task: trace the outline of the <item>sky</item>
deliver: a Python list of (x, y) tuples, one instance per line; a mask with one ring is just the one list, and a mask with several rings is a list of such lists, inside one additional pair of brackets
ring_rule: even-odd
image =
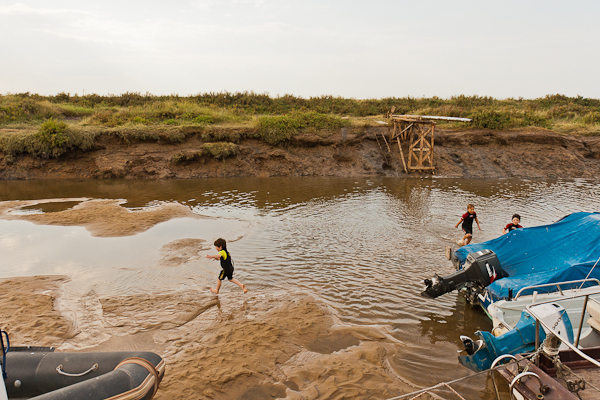
[(95, 93), (103, 95), (136, 92), (158, 95), (178, 94), (184, 96), (210, 92), (244, 92), (267, 93), (273, 97), (289, 94), (305, 98), (327, 95), (359, 99), (395, 97), (449, 97), (461, 95), (491, 96), (497, 98), (536, 98), (551, 94), (600, 98), (600, 1), (558, 0), (533, 1), (371, 0), (162, 0), (76, 0), (0, 0), (0, 94), (30, 92), (49, 96), (62, 92), (81, 95)]

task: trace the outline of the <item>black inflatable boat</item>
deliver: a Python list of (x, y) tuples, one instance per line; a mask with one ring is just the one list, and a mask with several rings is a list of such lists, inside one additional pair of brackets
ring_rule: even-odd
[(76, 353), (56, 352), (50, 347), (3, 347), (2, 369), (5, 373), (5, 384), (8, 397), (17, 399), (28, 398), (38, 400), (72, 400), (81, 399), (98, 400), (102, 399), (119, 400), (149, 400), (153, 398), (165, 373), (165, 361), (153, 352), (112, 352)]

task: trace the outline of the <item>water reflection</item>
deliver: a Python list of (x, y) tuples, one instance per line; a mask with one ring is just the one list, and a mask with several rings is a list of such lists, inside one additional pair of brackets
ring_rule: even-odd
[[(462, 296), (452, 296), (457, 300), (450, 315), (442, 315), (435, 313), (426, 313), (425, 318), (419, 322), (421, 332), (421, 336), (429, 338), (430, 343), (434, 344), (440, 341), (455, 343), (458, 348), (463, 348), (459, 339), (455, 334), (456, 331), (467, 333), (468, 332), (472, 333), (478, 330), (490, 330), (492, 326), (491, 322), (487, 316), (477, 307), (468, 304)], [(450, 323), (453, 329), (448, 329)]]
[[(600, 197), (596, 182), (584, 180), (565, 181), (422, 179), (289, 178), (249, 179), (226, 179), (150, 181), (113, 180), (109, 181), (0, 181), (0, 200), (13, 200), (69, 198), (122, 198), (127, 200), (126, 207), (138, 208), (172, 200), (187, 205), (197, 213), (246, 222), (247, 229), (232, 233), (233, 239), (243, 235), (244, 239), (232, 245), (241, 269), (260, 287), (295, 285), (311, 290), (341, 310), (343, 317), (354, 323), (379, 323), (404, 320), (421, 321), (429, 319), (431, 315), (447, 315), (454, 305), (452, 296), (445, 296), (436, 301), (424, 300), (419, 296), (423, 277), (452, 271), (443, 254), (444, 245), (454, 245), (461, 235), (454, 226), (469, 203), (475, 203), (483, 231), (475, 231), (475, 242), (496, 238), (514, 212), (520, 212), (524, 227), (552, 222), (573, 211), (597, 211)], [(128, 246), (121, 246), (127, 239), (115, 239), (115, 243), (98, 262), (120, 265), (139, 258), (119, 254), (129, 247), (134, 255), (139, 247), (142, 254), (152, 254), (145, 239)], [(38, 244), (20, 239), (23, 247), (62, 248), (54, 245), (55, 235), (44, 227), (36, 227), (33, 232)], [(46, 203), (32, 208), (50, 212), (74, 205), (63, 203)], [(80, 243), (73, 251), (52, 252), (56, 264), (89, 244)], [(3, 229), (2, 239), (5, 244), (17, 234), (7, 227)], [(198, 229), (203, 234), (190, 236), (209, 240), (216, 237), (211, 231)], [(161, 239), (163, 244), (173, 237), (167, 235)]]
[[(94, 237), (85, 228), (39, 225), (24, 221), (12, 221), (0, 220), (0, 278), (40, 275), (67, 275), (73, 279), (67, 288), (81, 295), (93, 290), (100, 296), (115, 296), (127, 294), (168, 291), (185, 286), (207, 285), (215, 279), (218, 265), (212, 266), (200, 258), (199, 252), (211, 248), (208, 240), (217, 236), (230, 237), (244, 234), (248, 227), (246, 223), (234, 220), (223, 220), (180, 218), (160, 224), (145, 232), (132, 236), (110, 238)], [(191, 252), (178, 264), (168, 262), (170, 257), (179, 255), (165, 245), (189, 238), (196, 238), (207, 245), (192, 244)]]
[(55, 201), (53, 202), (40, 202), (36, 204), (22, 207), (12, 211), (11, 213), (15, 214), (44, 213), (48, 213), (64, 211), (68, 210), (81, 203), (81, 201)]
[(0, 200), (21, 200), (88, 197), (92, 198), (127, 199), (127, 207), (143, 207), (169, 200), (185, 204), (198, 213), (217, 217), (213, 222), (174, 220), (157, 226), (142, 234), (125, 238), (92, 238), (83, 228), (38, 226), (20, 221), (0, 221), (0, 265), (3, 276), (58, 273), (81, 278), (82, 287), (104, 293), (158, 292), (185, 286), (194, 287), (212, 283), (218, 268), (200, 257), (187, 259), (178, 266), (162, 266), (160, 248), (176, 240), (191, 237), (209, 243), (220, 235), (234, 240), (227, 246), (235, 259), (237, 276), (254, 291), (302, 287), (334, 307), (344, 323), (389, 326), (394, 336), (407, 345), (392, 361), (393, 369), (416, 384), (424, 386), (464, 376), (467, 371), (458, 365), (456, 350), (460, 348), (459, 335), (490, 328), (490, 322), (480, 310), (473, 309), (454, 293), (433, 300), (420, 297), (424, 279), (434, 273), (447, 274), (453, 269), (444, 256), (444, 245), (454, 245), (462, 235), (460, 229), (454, 228), (469, 203), (474, 203), (483, 231), (475, 231), (474, 243), (498, 237), (513, 213), (518, 212), (525, 227), (551, 223), (570, 213), (578, 211), (600, 211), (600, 194), (597, 182), (588, 180), (554, 181), (517, 180), (400, 179), (288, 178), (148, 181), (0, 181)]

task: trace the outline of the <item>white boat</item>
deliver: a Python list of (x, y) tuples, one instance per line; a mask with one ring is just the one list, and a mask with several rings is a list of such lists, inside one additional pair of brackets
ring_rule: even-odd
[(475, 371), (481, 371), (489, 368), (494, 360), (503, 355), (513, 355), (532, 352), (539, 348), (539, 344), (547, 337), (554, 335), (559, 339), (561, 343), (557, 350), (566, 350), (573, 347), (578, 348), (590, 348), (600, 346), (600, 287), (596, 286), (581, 291), (575, 295), (558, 297), (554, 294), (547, 300), (536, 298), (536, 303), (522, 304), (518, 307), (510, 308), (507, 303), (502, 308), (494, 307), (501, 324), (495, 328), (497, 336), (492, 332), (478, 331), (474, 333), (480, 338), (476, 342), (465, 336), (461, 336), (467, 355), (459, 355), (459, 361), (464, 365)]
[[(541, 338), (536, 336), (535, 350), (531, 353), (514, 356), (508, 355), (499, 356), (492, 364), (492, 368), (509, 359), (513, 360), (508, 365), (498, 368), (500, 375), (508, 384), (511, 397), (520, 400), (535, 400), (539, 399), (552, 400), (588, 400), (600, 398), (600, 302), (597, 297), (587, 293), (567, 299), (570, 312), (548, 319), (548, 309), (556, 308), (556, 301), (548, 301), (527, 305), (525, 311), (532, 319), (534, 324), (546, 333), (546, 339), (541, 344)], [(579, 321), (578, 327), (572, 331), (576, 335), (570, 335), (561, 328), (560, 319)], [(494, 379), (494, 385), (498, 397), (498, 391)]]
[[(586, 294), (596, 298), (600, 289), (600, 282), (597, 278), (579, 280), (556, 283), (528, 286), (520, 289), (514, 298), (495, 301), (490, 303), (486, 310), (488, 315), (492, 320), (493, 324), (492, 335), (499, 336), (507, 332), (515, 327), (521, 317), (522, 312), (528, 305), (551, 301), (559, 301), (572, 298), (571, 307), (573, 309), (581, 310)], [(593, 285), (574, 289), (562, 289), (566, 287), (571, 287), (575, 284), (581, 286), (586, 283)], [(553, 289), (554, 291), (548, 293), (548, 289)], [(523, 293), (533, 292), (524, 296)]]
[[(506, 399), (496, 381), (497, 374), (504, 379), (511, 399), (524, 400), (595, 400), (600, 398), (600, 299), (600, 288), (596, 287), (594, 291), (586, 291), (577, 295), (556, 300), (539, 301), (534, 304), (527, 304), (523, 310), (529, 317), (529, 326), (539, 333), (533, 336), (533, 345), (530, 351), (523, 354), (502, 354), (492, 359), (491, 365), (484, 371), (491, 379), (497, 400)], [(461, 394), (459, 390), (468, 387), (464, 382), (480, 374), (473, 374), (448, 382), (443, 382), (430, 387), (401, 395), (387, 400), (398, 400), (415, 399), (427, 394), (437, 398), (436, 390), (449, 389), (460, 398), (470, 398)], [(485, 349), (487, 344), (479, 343), (480, 349)]]

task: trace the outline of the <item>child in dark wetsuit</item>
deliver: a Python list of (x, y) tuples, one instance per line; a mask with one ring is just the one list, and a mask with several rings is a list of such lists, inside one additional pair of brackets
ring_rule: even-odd
[(245, 294), (248, 290), (246, 286), (236, 279), (233, 278), (233, 274), (234, 270), (232, 259), (229, 253), (226, 248), (226, 243), (225, 239), (219, 238), (214, 243), (215, 249), (218, 251), (218, 255), (206, 255), (206, 258), (208, 258), (216, 260), (220, 260), (222, 270), (219, 276), (217, 285), (216, 289), (210, 287), (210, 291), (215, 294), (218, 294), (221, 287), (221, 282), (227, 277), (228, 280), (238, 285), (242, 289)]
[(464, 232), (464, 236), (460, 242), (461, 245), (468, 245), (472, 239), (473, 229), (473, 219), (477, 223), (478, 229), (481, 230), (476, 214), (474, 210), (474, 204), (467, 204), (467, 213), (463, 214), (460, 221), (455, 225), (456, 229), (462, 221), (462, 228)]
[(507, 224), (503, 229), (502, 232), (504, 234), (511, 231), (519, 228), (523, 228), (520, 224), (520, 215), (515, 213), (512, 217), (512, 223)]

